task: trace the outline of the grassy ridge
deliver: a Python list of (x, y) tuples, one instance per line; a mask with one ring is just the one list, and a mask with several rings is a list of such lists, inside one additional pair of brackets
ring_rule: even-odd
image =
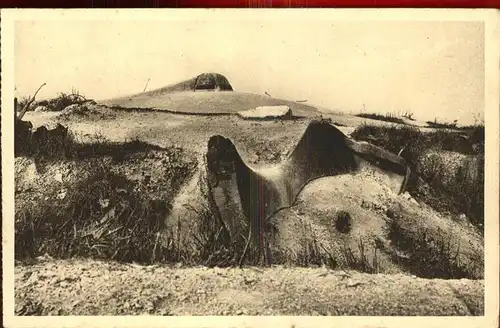
[(360, 114), (356, 114), (355, 116), (363, 118), (367, 118), (377, 120), (395, 123), (405, 124), (404, 120), (400, 118), (393, 114), (386, 114), (366, 113), (362, 113)]
[[(358, 140), (368, 141), (376, 145), (395, 153), (401, 153), (414, 167), (418, 171), (419, 179), (410, 188), (411, 194), (437, 209), (452, 212), (456, 214), (462, 213), (468, 216), (474, 224), (483, 226), (484, 220), (484, 147), (485, 133), (483, 125), (473, 126), (459, 132), (439, 129), (434, 132), (424, 133), (417, 128), (409, 126), (394, 126), (384, 127), (368, 125), (362, 125), (352, 133), (352, 137)], [(458, 163), (452, 163), (451, 156), (446, 156), (448, 152), (462, 154)]]

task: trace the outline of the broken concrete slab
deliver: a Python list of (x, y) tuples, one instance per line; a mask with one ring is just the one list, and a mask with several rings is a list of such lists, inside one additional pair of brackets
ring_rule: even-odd
[(238, 112), (238, 114), (241, 118), (248, 119), (258, 120), (273, 119), (292, 119), (293, 116), (290, 107), (285, 105), (279, 105), (277, 106), (260, 106), (253, 109)]

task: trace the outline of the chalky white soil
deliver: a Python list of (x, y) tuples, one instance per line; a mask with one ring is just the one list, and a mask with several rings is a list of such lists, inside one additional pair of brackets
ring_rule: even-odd
[(378, 315), (421, 316), (484, 315), (483, 280), (460, 280), (422, 279), (407, 275), (363, 274), (351, 271), (333, 271), (322, 268), (287, 268), (283, 267), (259, 268), (187, 268), (167, 266), (144, 266), (87, 260), (64, 260), (41, 259), (30, 265), (15, 265), (15, 315), (324, 315), (341, 315), (374, 316)]

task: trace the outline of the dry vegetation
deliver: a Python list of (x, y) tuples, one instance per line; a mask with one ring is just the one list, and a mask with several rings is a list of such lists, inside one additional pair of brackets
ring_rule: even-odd
[[(50, 99), (46, 100), (42, 100), (31, 103), (27, 110), (32, 111), (36, 109), (36, 107), (41, 106), (45, 107), (49, 111), (56, 111), (58, 112), (64, 110), (68, 106), (75, 104), (80, 104), (93, 101), (87, 99), (77, 90), (73, 89), (70, 93), (65, 93), (63, 92), (59, 93), (57, 97)], [(18, 109), (24, 108), (30, 101), (32, 97), (30, 96), (23, 96), (18, 101)]]
[(360, 114), (356, 114), (355, 116), (363, 118), (367, 118), (377, 120), (389, 122), (396, 123), (404, 124), (404, 120), (391, 113), (386, 114), (366, 113), (362, 113)]
[[(60, 138), (51, 138), (44, 144), (33, 142), (24, 154), (33, 159), (38, 169), (43, 172), (47, 166), (65, 161), (73, 163), (78, 177), (67, 190), (63, 199), (59, 198), (57, 202), (43, 201), (39, 199), (22, 201), (16, 213), (16, 233), (15, 246), (17, 259), (32, 258), (46, 253), (58, 258), (69, 258), (77, 256), (106, 259), (129, 262), (149, 263), (168, 260), (171, 252), (163, 250), (158, 242), (157, 233), (164, 228), (165, 218), (170, 211), (172, 199), (184, 179), (192, 173), (195, 163), (180, 149), (164, 149), (135, 140), (125, 143), (113, 143), (99, 137), (92, 143), (78, 143), (70, 133)], [(168, 184), (163, 187), (170, 190), (170, 196), (166, 195), (160, 199), (153, 197), (147, 192), (141, 192), (142, 186), (137, 181), (133, 181), (117, 168), (136, 154), (143, 155), (154, 151), (162, 153), (172, 160), (167, 164), (169, 172)], [(44, 195), (47, 199), (57, 199), (60, 187), (45, 186)]]
[[(457, 214), (464, 214), (471, 218), (472, 222), (481, 227), (484, 223), (484, 142), (485, 138), (484, 125), (473, 126), (460, 132), (439, 129), (434, 132), (424, 133), (415, 127), (407, 126), (380, 127), (368, 125), (362, 125), (355, 130), (352, 135), (355, 139), (368, 141), (396, 153), (403, 150), (402, 155), (416, 168), (418, 167), (418, 176), (414, 184), (409, 187), (413, 196), (441, 211), (448, 211)], [(443, 156), (443, 152), (449, 152), (467, 155), (457, 166), (451, 166), (447, 158)]]

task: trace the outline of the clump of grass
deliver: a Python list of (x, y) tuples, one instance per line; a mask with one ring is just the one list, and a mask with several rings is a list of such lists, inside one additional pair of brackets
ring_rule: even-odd
[[(72, 89), (70, 93), (60, 92), (55, 98), (37, 101), (32, 104), (28, 109), (28, 111), (32, 111), (38, 106), (42, 106), (46, 107), (48, 111), (61, 111), (70, 105), (75, 104), (82, 104), (88, 101), (78, 90)], [(27, 96), (25, 97), (21, 97), (18, 101), (17, 109), (20, 110), (30, 101), (31, 97)]]
[(477, 147), (473, 147), (473, 152), (477, 154), (484, 154), (485, 136), (485, 128), (484, 123), (480, 123), (480, 124), (462, 127), (460, 129), (466, 133), (467, 140), (473, 145)]
[(406, 124), (403, 119), (402, 119), (391, 113), (384, 114), (370, 113), (363, 113), (359, 114), (354, 115), (358, 117), (366, 118), (383, 121), (397, 123), (402, 124)]
[[(29, 156), (33, 157), (38, 160), (50, 160), (60, 158), (70, 158), (74, 157), (77, 151), (77, 144), (75, 140), (75, 136), (62, 126), (58, 126), (57, 130), (53, 130), (45, 136), (38, 138), (37, 133), (34, 133), (31, 138), (28, 157)], [(56, 133), (51, 133), (53, 131)]]
[[(24, 96), (20, 98), (17, 102), (17, 107), (15, 110), (17, 111), (15, 112), (20, 111), (30, 102), (31, 98), (31, 96), (27, 95), (29, 96)], [(30, 105), (30, 108), (28, 108), (28, 111), (33, 110), (33, 105)]]
[(426, 192), (421, 192), (422, 185), (414, 191), (417, 196), (424, 196), (427, 203), (435, 208), (449, 211), (455, 214), (463, 213), (468, 217), (472, 224), (479, 226), (483, 226), (484, 222), (484, 154), (477, 154), (461, 159), (457, 167), (451, 166), (446, 159), (442, 159), (442, 155), (432, 154), (431, 156), (427, 156), (421, 167), (422, 179), (432, 188)]
[[(395, 256), (395, 261), (404, 266), (411, 272), (418, 276), (426, 278), (459, 279), (463, 278), (474, 279), (481, 279), (483, 260), (480, 258), (474, 258), (474, 254), (469, 253), (465, 254), (461, 248), (461, 240), (451, 231), (446, 231), (438, 227), (432, 228), (419, 220), (426, 220), (415, 212), (405, 210), (400, 207), (392, 207), (387, 214), (391, 220), (388, 226), (388, 236), (394, 246), (407, 254), (406, 258), (403, 258)], [(474, 250), (473, 252), (481, 253), (480, 251)]]
[[(283, 242), (273, 242), (271, 252), (272, 252), (273, 264), (284, 265), (289, 265), (305, 267), (325, 265), (332, 268), (338, 267), (340, 263), (335, 253), (328, 247), (323, 244), (313, 232), (311, 223), (304, 220), (298, 215), (294, 214), (291, 219), (299, 224), (294, 224), (299, 230), (294, 232), (295, 234), (294, 238), (288, 239)], [(279, 229), (287, 230), (288, 227), (274, 228), (270, 234), (271, 240), (275, 240), (275, 235)], [(278, 226), (278, 222), (272, 222), (273, 227)]]
[(357, 240), (357, 251), (350, 246), (346, 245), (341, 245), (341, 250), (346, 266), (351, 269), (362, 272), (367, 273), (374, 274), (378, 274), (380, 270), (378, 255), (378, 251), (377, 247), (373, 248), (373, 255), (371, 258), (368, 254), (367, 246), (361, 237)]
[(407, 125), (401, 126), (378, 126), (367, 124), (363, 124), (356, 128), (351, 135), (354, 139), (362, 141), (367, 141), (373, 144), (397, 154), (404, 149), (406, 155), (406, 159), (412, 162), (416, 161), (421, 155), (427, 145), (424, 134), (416, 127)]
[[(25, 202), (23, 207), (16, 214), (16, 260), (32, 258), (45, 253), (57, 258), (86, 257), (147, 264), (158, 262), (181, 262), (188, 265), (201, 264), (211, 267), (216, 266), (220, 267), (238, 265), (248, 240), (244, 235), (231, 239), (223, 224), (217, 220), (209, 203), (196, 208), (189, 204), (185, 205), (196, 215), (190, 231), (181, 231), (179, 221), (173, 226), (168, 224), (167, 218), (172, 208), (171, 202), (179, 185), (171, 181), (172, 197), (167, 199), (152, 198), (146, 193), (140, 193), (137, 182), (127, 179), (125, 175), (115, 172), (103, 161), (101, 156), (97, 155), (91, 159), (79, 161), (82, 171), (80, 180), (67, 188), (64, 198), (58, 200), (59, 189), (48, 187), (44, 195), (50, 195), (45, 202)], [(252, 244), (245, 258), (247, 263), (257, 263), (261, 258), (262, 252)], [(138, 142), (128, 143), (129, 148), (141, 148), (142, 144)], [(200, 186), (207, 197), (206, 183), (200, 179)], [(110, 147), (105, 144), (100, 147)]]
[(46, 253), (56, 258), (87, 257), (129, 262), (150, 263), (156, 259), (161, 259), (165, 254), (158, 242), (157, 233), (163, 229), (165, 216), (169, 213), (171, 207), (168, 201), (153, 199), (134, 191), (135, 182), (128, 180), (125, 176), (112, 172), (100, 159), (88, 162), (86, 169), (87, 174), (65, 191), (64, 199), (58, 198), (56, 189), (48, 193), (51, 201), (26, 203), (24, 207), (16, 213), (15, 233), (15, 251), (16, 259), (30, 258)]
[(237, 235), (231, 236), (225, 225), (218, 217), (215, 210), (216, 205), (212, 202), (209, 192), (206, 174), (200, 173), (200, 177), (198, 185), (203, 201), (199, 210), (188, 204), (184, 206), (197, 216), (197, 223), (193, 228), (190, 236), (186, 237), (193, 241), (196, 252), (190, 253), (187, 257), (190, 263), (200, 263), (210, 267), (215, 266), (222, 267), (249, 264), (260, 265), (264, 265), (271, 262), (269, 243), (269, 232), (273, 231), (272, 224), (268, 223), (263, 249), (258, 245), (256, 236), (248, 233), (248, 229), (250, 229), (250, 223), (247, 218), (236, 213), (237, 217), (236, 219), (241, 225), (241, 233)]
[(57, 97), (52, 99), (47, 102), (46, 106), (52, 111), (61, 111), (70, 105), (75, 104), (80, 104), (86, 101), (86, 98), (77, 91), (73, 89), (70, 94), (64, 93), (60, 93)]
[(228, 232), (223, 224), (218, 220), (209, 200), (208, 189), (208, 184), (204, 175), (200, 173), (200, 179), (198, 185), (203, 199), (207, 202), (201, 205), (201, 209), (197, 209), (193, 206), (189, 204), (185, 204), (186, 208), (196, 215), (199, 221), (199, 225), (192, 232), (192, 238), (195, 248), (198, 252), (189, 254), (187, 260), (192, 263), (200, 262), (204, 265), (210, 267), (216, 266), (221, 267), (236, 265), (244, 250), (245, 240), (241, 239), (231, 240)]
[(484, 125), (480, 125), (465, 127), (460, 131), (451, 131), (444, 129), (438, 129), (433, 132), (422, 132), (419, 128), (412, 126), (376, 126), (367, 124), (363, 124), (356, 128), (351, 135), (354, 139), (359, 140), (367, 141), (397, 154), (403, 147), (407, 153), (410, 152), (412, 158), (418, 159), (423, 153), (431, 149), (440, 150), (453, 151), (466, 154), (480, 153), (484, 146)]
[[(295, 237), (291, 239), (282, 240), (280, 243), (273, 243), (273, 248), (272, 252), (273, 256), (273, 264), (290, 265), (307, 267), (314, 266), (325, 266), (333, 270), (344, 269), (356, 270), (361, 272), (370, 273), (379, 273), (381, 269), (379, 261), (380, 257), (379, 249), (376, 245), (376, 241), (370, 243), (368, 238), (360, 237), (356, 238), (356, 242), (353, 246), (350, 241), (353, 237), (346, 235), (348, 232), (342, 233), (336, 232), (336, 219), (346, 218), (349, 214), (345, 211), (339, 211), (334, 217), (330, 218), (332, 227), (332, 232), (338, 237), (332, 240), (321, 237), (322, 233), (317, 234), (313, 223), (308, 220), (297, 215), (292, 220), (296, 219), (298, 224), (293, 224)], [(290, 227), (285, 226), (281, 228), (287, 231)]]
[(414, 113), (412, 112), (407, 112), (409, 111), (405, 112), (402, 115), (402, 117), (406, 118), (412, 121), (415, 121), (414, 117), (413, 119)]

